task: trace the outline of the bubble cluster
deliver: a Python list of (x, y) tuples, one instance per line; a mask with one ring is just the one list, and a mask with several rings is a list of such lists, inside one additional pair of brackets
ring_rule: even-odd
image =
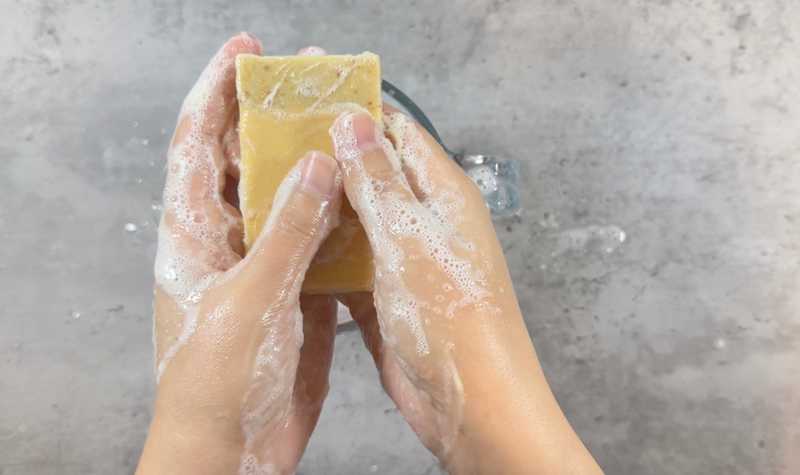
[[(233, 228), (240, 225), (238, 218), (227, 209), (220, 191), (225, 181), (223, 157), (214, 153), (214, 141), (202, 132), (214, 85), (219, 83), (222, 74), (232, 68), (233, 57), (223, 50), (219, 51), (206, 68), (184, 101), (179, 116), (179, 124), (189, 123), (187, 135), (169, 149), (167, 160), (167, 176), (163, 197), (163, 213), (160, 221), (158, 247), (154, 266), (156, 284), (181, 307), (185, 315), (177, 341), (163, 351), (161, 361), (156, 361), (157, 375), (159, 379), (170, 361), (196, 330), (197, 325), (199, 296), (211, 285), (221, 271), (234, 265), (240, 259), (227, 242), (228, 236)], [(126, 231), (135, 232), (135, 227), (126, 225)]]
[(414, 121), (402, 113), (395, 112), (384, 114), (384, 121), (387, 132), (393, 139), (397, 152), (402, 158), (403, 164), (412, 171), (417, 182), (417, 186), (424, 195), (431, 196), (434, 190), (429, 175), (426, 164), (427, 158), (432, 155), (431, 149), (421, 136)]
[[(457, 233), (458, 198), (445, 191), (433, 195), (426, 163), (420, 154), (431, 153), (416, 130), (417, 139), (413, 141), (412, 132), (406, 128), (415, 126), (401, 115), (389, 114), (389, 126), (395, 128), (396, 150), (388, 139), (384, 138), (382, 130), (376, 130), (375, 135), (396, 172), (389, 177), (371, 177), (362, 162), (362, 152), (357, 146), (352, 115), (343, 116), (334, 125), (331, 132), (344, 173), (355, 178), (358, 184), (356, 196), (349, 196), (367, 231), (376, 264), (376, 285), (381, 291), (376, 293), (379, 315), (388, 323), (402, 320), (417, 340), (417, 349), (420, 354), (426, 354), (430, 347), (420, 316), (420, 298), (409, 290), (404, 279), (405, 261), (409, 258), (400, 243), (408, 240), (420, 244), (424, 250), (426, 258), (431, 260), (460, 294), (448, 305), (447, 314), (451, 317), (459, 307), (479, 302), (487, 296), (484, 276), (465, 256), (475, 249)], [(427, 200), (420, 202), (412, 196), (402, 171), (403, 166), (412, 167), (416, 175), (417, 184), (423, 191), (428, 190)]]
[[(276, 287), (284, 289), (261, 315), (260, 321), (263, 326), (263, 339), (258, 348), (248, 389), (243, 397), (241, 426), (245, 439), (245, 452), (252, 453), (263, 446), (263, 434), (269, 434), (286, 421), (290, 409), (300, 351), (303, 341), (302, 315), (298, 299), (306, 269), (298, 267), (285, 275), (275, 277), (285, 279)], [(277, 225), (300, 181), (302, 163), (298, 163), (289, 173), (277, 190), (272, 207), (259, 239), (265, 238)], [(315, 247), (326, 237), (337, 222), (338, 210), (333, 202), (322, 202), (315, 214), (317, 233), (309, 237), (308, 247)], [(290, 263), (306, 262), (301, 255), (285, 256)], [(256, 252), (250, 252), (245, 258), (245, 263), (256, 256)], [(264, 248), (257, 240), (253, 248)], [(298, 246), (301, 253), (304, 246)]]
[(210, 322), (215, 322), (222, 321), (231, 317), (232, 311), (233, 306), (231, 300), (226, 300), (215, 308), (208, 314), (207, 319)]
[(279, 472), (277, 468), (272, 464), (260, 464), (256, 456), (247, 453), (242, 456), (238, 473), (238, 475), (277, 475)]
[[(258, 349), (249, 387), (243, 398), (241, 424), (245, 440), (245, 453), (252, 454), (259, 449), (263, 449), (263, 435), (273, 433), (285, 422), (291, 409), (291, 402), (302, 341), (302, 327), (297, 325), (302, 325), (302, 314), (297, 304), (286, 306), (277, 301), (262, 316), (264, 337)], [(250, 455), (251, 459), (243, 459), (239, 473), (274, 473), (270, 472), (247, 471), (259, 467), (263, 469), (271, 465), (259, 466), (254, 455)], [(300, 282), (292, 290), (299, 293)]]

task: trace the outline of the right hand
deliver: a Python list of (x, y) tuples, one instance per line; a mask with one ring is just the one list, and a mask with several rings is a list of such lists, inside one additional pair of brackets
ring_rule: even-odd
[(407, 116), (388, 108), (384, 117), (386, 136), (367, 113), (342, 114), (331, 129), (337, 160), (343, 173), (345, 192), (367, 233), (374, 256), (375, 278), (374, 292), (342, 295), (338, 299), (348, 306), (377, 365), (384, 388), (425, 445), (454, 473), (539, 473), (596, 473), (600, 470), (567, 423), (544, 378), (522, 318), (504, 258), (486, 206), (476, 186), (429, 135)]

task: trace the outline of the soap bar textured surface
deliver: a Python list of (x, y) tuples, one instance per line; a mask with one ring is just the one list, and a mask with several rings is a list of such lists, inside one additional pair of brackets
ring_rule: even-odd
[[(237, 56), (237, 92), (240, 110), (241, 172), (239, 186), (240, 206), (243, 214), (245, 248), (249, 249), (257, 237), (269, 214), (277, 188), (292, 167), (310, 150), (319, 150), (333, 156), (333, 146), (328, 131), (336, 117), (344, 111), (367, 110), (376, 120), (381, 121), (382, 114), (379, 57), (371, 53), (355, 55), (263, 57), (252, 55)], [(325, 241), (310, 267), (303, 285), (303, 292), (317, 294), (371, 290), (373, 277), (372, 257), (366, 235), (349, 203), (345, 202), (342, 207), (340, 224)]]

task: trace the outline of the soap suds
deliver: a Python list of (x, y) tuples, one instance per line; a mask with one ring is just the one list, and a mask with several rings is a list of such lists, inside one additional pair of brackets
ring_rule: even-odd
[[(454, 341), (441, 340), (441, 332), (433, 342), (426, 329), (436, 320), (438, 325), (458, 325), (458, 318), (465, 310), (483, 320), (493, 318), (499, 311), (488, 288), (486, 271), (491, 269), (480, 249), (459, 232), (465, 212), (464, 198), (457, 184), (433, 183), (431, 172), (436, 158), (414, 123), (403, 115), (390, 113), (384, 116), (387, 130), (395, 145), (385, 138), (383, 130), (377, 129), (374, 134), (396, 173), (376, 179), (369, 176), (364, 164), (362, 151), (357, 147), (351, 114), (340, 117), (330, 130), (344, 174), (358, 179), (355, 193), (351, 188), (348, 195), (367, 232), (375, 259), (375, 303), (385, 344), (390, 347), (398, 344), (395, 336), (403, 337), (397, 325), (403, 325), (410, 336), (416, 339), (416, 356), (397, 351), (399, 365), (409, 368), (406, 372), (411, 379), (423, 384), (432, 377), (442, 382), (435, 400), (436, 404), (446, 405), (448, 414), (440, 421), (442, 432), (438, 436), (445, 453), (449, 451), (457, 436), (463, 404), (463, 390), (459, 373), (454, 361), (445, 356), (454, 352)], [(406, 266), (429, 268), (430, 285), (421, 285), (406, 274)], [(438, 352), (437, 364), (418, 373), (420, 366), (426, 367), (427, 355)], [(419, 196), (412, 195), (404, 170), (412, 175)], [(413, 366), (404, 358), (422, 358)]]
[[(222, 197), (228, 164), (220, 150), (231, 144), (229, 136), (214, 137), (207, 130), (216, 126), (204, 115), (206, 110), (216, 111), (218, 98), (216, 89), (225, 75), (233, 71), (234, 56), (222, 49), (212, 60), (183, 103), (179, 117), (177, 132), (167, 156), (167, 177), (163, 197), (163, 212), (160, 221), (158, 247), (154, 268), (157, 292), (163, 292), (177, 307), (177, 312), (161, 315), (154, 322), (155, 369), (159, 380), (190, 340), (201, 331), (205, 337), (207, 330), (216, 338), (228, 338), (244, 313), (253, 309), (228, 299), (212, 308), (203, 296), (215, 294), (211, 288), (228, 284), (265, 250), (256, 241), (255, 250), (242, 259), (229, 244), (229, 237), (239, 231), (241, 220), (235, 210)], [(270, 453), (269, 437), (283, 432), (293, 409), (292, 398), (300, 349), (303, 343), (302, 316), (299, 305), (299, 295), (306, 268), (303, 246), (298, 246), (297, 255), (286, 256), (290, 268), (276, 277), (285, 280), (276, 284), (277, 294), (258, 309), (261, 318), (253, 331), (264, 332), (253, 360), (248, 387), (242, 399), (241, 428), (246, 442), (238, 473), (248, 475), (271, 475), (282, 471), (274, 464), (279, 458)], [(286, 208), (300, 181), (300, 163), (292, 170), (279, 188), (261, 239), (268, 238), (267, 233), (281, 224), (279, 216)], [(336, 224), (340, 202), (335, 199), (321, 205), (314, 215), (318, 223), (317, 232), (307, 238), (306, 246), (318, 246)], [(337, 175), (336, 180), (340, 187), (341, 177)]]
[[(241, 426), (245, 439), (244, 453), (239, 470), (240, 474), (264, 474), (277, 473), (274, 466), (267, 464), (259, 464), (259, 460), (271, 460), (270, 443), (266, 438), (277, 433), (281, 426), (287, 423), (292, 407), (291, 402), (303, 339), (303, 318), (299, 303), (300, 292), (307, 267), (300, 264), (304, 260), (302, 255), (289, 255), (286, 260), (298, 266), (279, 278), (286, 279), (277, 288), (283, 289), (264, 312), (260, 320), (263, 326), (264, 337), (258, 348), (249, 387), (243, 398)], [(300, 183), (302, 161), (293, 167), (276, 192), (272, 208), (258, 240), (264, 239), (278, 226), (283, 212)], [(308, 242), (296, 247), (301, 254), (304, 249), (318, 247), (338, 222), (340, 201), (337, 197), (334, 201), (324, 202), (314, 214), (315, 228), (318, 232), (307, 238)], [(256, 251), (248, 254), (238, 267), (244, 266), (257, 256)], [(266, 247), (257, 240), (252, 248), (262, 250)], [(341, 186), (341, 177), (338, 172), (335, 178), (336, 186)]]
[(214, 149), (220, 145), (201, 131), (205, 123), (205, 111), (209, 108), (214, 85), (219, 84), (225, 71), (232, 71), (234, 58), (223, 47), (210, 62), (184, 101), (181, 108), (178, 131), (188, 129), (187, 135), (171, 146), (167, 158), (167, 176), (163, 196), (163, 211), (159, 228), (158, 248), (154, 266), (156, 285), (175, 301), (185, 316), (178, 332), (178, 339), (161, 353), (157, 347), (156, 354), (162, 354), (161, 361), (156, 361), (157, 377), (160, 378), (170, 361), (196, 330), (198, 296), (211, 285), (220, 271), (230, 268), (240, 259), (228, 243), (228, 236), (234, 228), (241, 225), (240, 220), (220, 195), (225, 182), (225, 159)]
[(238, 475), (278, 475), (279, 471), (273, 464), (259, 464), (258, 460), (253, 454), (244, 454), (241, 460)]

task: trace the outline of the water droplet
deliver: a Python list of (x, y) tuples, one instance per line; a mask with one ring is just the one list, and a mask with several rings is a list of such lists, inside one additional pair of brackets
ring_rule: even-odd
[(149, 139), (145, 138), (144, 140), (143, 138), (141, 142), (143, 146), (148, 146), (149, 144)]
[(139, 184), (143, 183), (143, 178), (140, 177), (136, 179), (137, 184)]
[(125, 231), (132, 233), (137, 231), (138, 230), (138, 226), (136, 224), (132, 223), (128, 222), (130, 223), (126, 223), (124, 226)]
[(163, 206), (159, 203), (155, 202), (151, 204), (151, 209), (156, 212), (160, 212), (163, 210)]
[(714, 348), (720, 350), (724, 349), (727, 345), (727, 343), (725, 339), (721, 338), (717, 338), (714, 342)]
[(169, 267), (166, 271), (164, 275), (164, 276), (167, 280), (176, 281), (178, 277), (177, 272), (175, 268)]
[(133, 127), (136, 128), (139, 126), (139, 122), (137, 121), (133, 121), (132, 124)]
[(378, 465), (371, 465), (369, 468), (370, 473), (377, 473), (378, 469), (379, 469)]
[(76, 310), (71, 312), (71, 317), (76, 320), (81, 318), (82, 315), (80, 311), (79, 311)]

